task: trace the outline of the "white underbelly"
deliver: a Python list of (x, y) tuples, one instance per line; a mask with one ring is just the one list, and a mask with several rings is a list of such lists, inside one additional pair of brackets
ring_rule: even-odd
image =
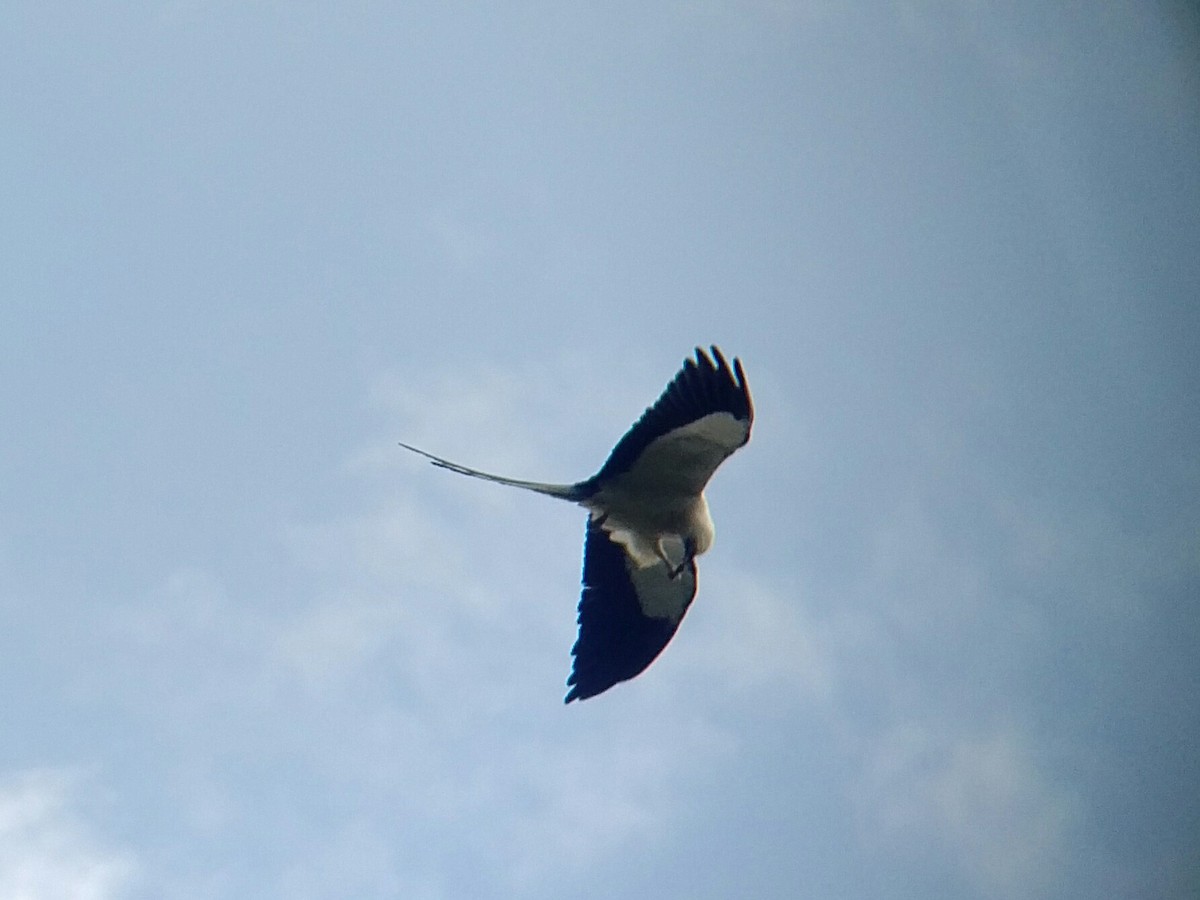
[(669, 557), (674, 549), (678, 557), (672, 561), (676, 566), (683, 560), (683, 541), (690, 537), (696, 542), (698, 552), (703, 552), (711, 542), (712, 526), (704, 496), (655, 495), (644, 493), (630, 493), (607, 488), (588, 500), (585, 505), (615, 542), (623, 546), (631, 560), (641, 569), (661, 561), (660, 544)]

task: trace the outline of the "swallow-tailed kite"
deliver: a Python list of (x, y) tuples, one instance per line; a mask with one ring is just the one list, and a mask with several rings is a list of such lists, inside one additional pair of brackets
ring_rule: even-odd
[(406, 444), (400, 445), (431, 460), (432, 464), (458, 473), (533, 491), (575, 503), (590, 511), (585, 540), (582, 594), (578, 610), (579, 636), (572, 650), (574, 662), (565, 702), (592, 697), (644, 671), (669, 642), (697, 592), (696, 556), (706, 552), (714, 540), (714, 529), (703, 490), (719, 464), (749, 440), (753, 416), (752, 399), (739, 359), (734, 358), (732, 368), (714, 345), (711, 357), (699, 347), (657, 399), (616, 445), (596, 475), (575, 484), (552, 484), (511, 479), (465, 467)]

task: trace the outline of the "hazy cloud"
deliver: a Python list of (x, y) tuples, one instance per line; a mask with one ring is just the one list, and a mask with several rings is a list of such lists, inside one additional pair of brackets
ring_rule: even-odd
[(75, 806), (89, 779), (67, 770), (37, 769), (8, 774), (0, 780), (0, 895), (11, 900), (116, 900), (129, 895), (139, 870), (136, 858), (127, 850), (115, 849), (99, 838)]

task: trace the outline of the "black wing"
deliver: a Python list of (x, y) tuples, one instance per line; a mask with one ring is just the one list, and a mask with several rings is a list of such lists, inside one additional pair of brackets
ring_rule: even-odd
[(712, 346), (712, 359), (700, 348), (696, 349), (694, 360), (689, 358), (661, 395), (619, 441), (598, 473), (581, 486), (591, 486), (630, 470), (650, 444), (672, 431), (683, 427), (714, 413), (726, 412), (744, 424), (745, 432), (739, 443), (729, 448), (730, 452), (748, 441), (753, 417), (753, 407), (748, 386), (739, 360), (734, 358), (732, 369), (716, 346)]
[(589, 521), (586, 533), (582, 593), (579, 605), (579, 636), (571, 652), (574, 657), (573, 668), (567, 683), (570, 688), (564, 702), (595, 696), (620, 682), (634, 677), (646, 669), (670, 641), (697, 592), (697, 574), (695, 564), (690, 561), (684, 572), (672, 579), (664, 562), (640, 570), (632, 564), (621, 546), (613, 541), (602, 528)]

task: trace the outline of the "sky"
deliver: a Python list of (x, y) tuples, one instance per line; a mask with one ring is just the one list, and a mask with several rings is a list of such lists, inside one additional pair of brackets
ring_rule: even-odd
[[(730, 1), (642, 3), (14, 2), (0, 14), (0, 641), (0, 896), (14, 900), (438, 898), (1195, 898), (1200, 890), (1200, 64), (1198, 15), (1188, 3)], [(741, 358), (757, 404), (754, 436), (709, 485), (718, 540), (700, 562), (700, 593), (670, 647), (644, 675), (589, 701), (563, 706), (579, 591), (583, 511), (429, 467), (397, 442), (519, 478), (568, 482), (588, 477), (698, 344)]]

